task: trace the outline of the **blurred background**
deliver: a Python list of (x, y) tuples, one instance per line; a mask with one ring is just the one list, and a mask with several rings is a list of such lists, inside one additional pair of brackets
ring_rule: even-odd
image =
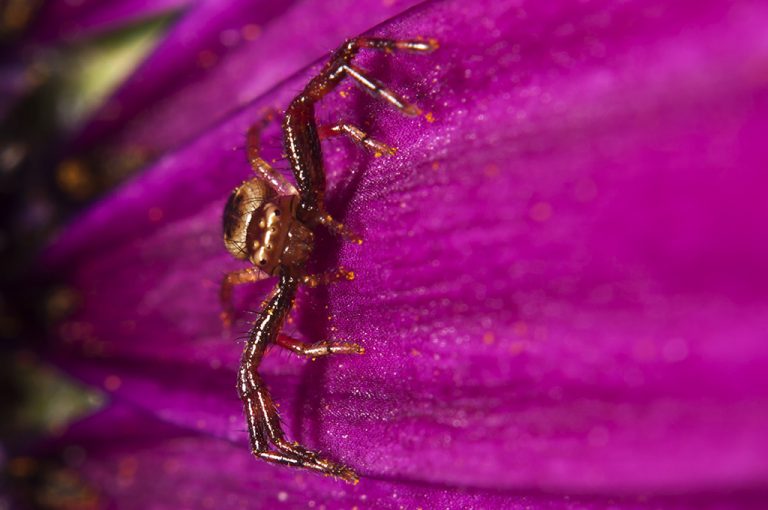
[[(74, 148), (68, 143), (89, 116), (151, 50), (179, 13), (172, 12), (137, 20), (104, 31), (62, 39), (41, 37), (35, 22), (45, 4), (44, 0), (0, 0), (0, 296), (0, 335), (3, 355), (0, 359), (0, 419), (2, 483), (0, 510), (15, 507), (16, 502), (32, 508), (89, 508), (96, 504), (93, 493), (55, 459), (45, 460), (30, 454), (42, 438), (54, 435), (70, 421), (103, 405), (104, 395), (84, 387), (39, 360), (50, 328), (77, 305), (77, 293), (35, 274), (35, 260), (57, 232), (74, 215), (134, 172), (144, 160)], [(76, 457), (79, 453), (73, 449), (64, 454)]]

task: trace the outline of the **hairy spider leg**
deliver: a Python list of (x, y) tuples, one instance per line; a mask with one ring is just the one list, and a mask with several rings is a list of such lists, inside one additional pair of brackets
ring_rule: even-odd
[(281, 195), (297, 195), (298, 193), (296, 189), (279, 171), (275, 169), (265, 160), (260, 155), (260, 140), (261, 132), (276, 116), (276, 110), (270, 109), (262, 118), (259, 122), (252, 125), (247, 132), (246, 140), (248, 161), (256, 173), (266, 181)]
[(360, 50), (366, 48), (389, 51), (402, 51), (418, 53), (429, 53), (438, 47), (436, 41), (409, 40), (405, 41), (364, 37), (350, 40), (334, 53), (321, 71), (290, 104), (286, 110), (283, 122), (284, 145), (295, 176), (300, 197), (298, 215), (300, 220), (308, 224), (320, 224), (334, 232), (359, 243), (360, 239), (331, 217), (324, 209), (325, 180), (319, 134), (315, 119), (315, 104), (334, 89), (348, 75), (367, 92), (388, 102), (407, 115), (417, 115), (420, 109), (406, 101), (377, 81), (368, 77), (360, 70), (352, 65), (351, 61)]
[[(295, 298), (300, 279), (288, 274), (283, 274), (272, 296), (262, 310), (249, 335), (238, 374), (238, 390), (247, 417), (251, 449), (256, 456), (271, 462), (296, 466), (314, 470), (340, 478), (355, 484), (359, 479), (353, 470), (347, 467), (323, 458), (317, 453), (285, 439), (276, 407), (268, 391), (257, 370), (267, 346), (278, 341), (278, 335)], [(274, 449), (270, 449), (267, 440), (273, 445)]]
[(354, 272), (345, 270), (342, 266), (328, 271), (313, 275), (304, 275), (301, 282), (311, 288), (314, 288), (323, 285), (328, 285), (341, 280), (346, 280), (350, 281), (354, 280), (355, 276)]
[[(332, 354), (364, 354), (364, 348), (358, 344), (354, 343), (344, 342), (322, 341), (308, 344), (287, 335), (279, 334), (275, 341), (276, 344), (299, 355), (312, 358)], [(350, 281), (354, 279), (354, 273), (341, 267), (336, 269), (315, 275), (306, 275), (302, 277), (302, 283), (312, 288), (322, 285), (328, 285), (340, 280), (346, 280)]]
[(220, 316), (225, 332), (229, 332), (231, 328), (234, 315), (234, 309), (232, 297), (234, 287), (241, 284), (257, 282), (271, 276), (256, 267), (250, 267), (244, 269), (232, 271), (226, 274), (223, 279), (220, 288), (220, 301), (222, 309)]
[(363, 347), (356, 343), (323, 341), (308, 344), (287, 335), (279, 334), (276, 340), (276, 344), (299, 355), (312, 358), (322, 356), (334, 354), (364, 354), (365, 351)]
[(318, 127), (318, 134), (321, 140), (336, 136), (346, 135), (353, 141), (360, 146), (373, 152), (375, 156), (390, 155), (396, 154), (397, 149), (386, 144), (371, 138), (361, 129), (351, 124), (345, 123), (339, 123), (334, 125)]

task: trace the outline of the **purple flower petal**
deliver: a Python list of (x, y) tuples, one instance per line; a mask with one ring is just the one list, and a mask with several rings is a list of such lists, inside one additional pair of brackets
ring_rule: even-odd
[[(382, 26), (379, 35), (438, 37), (442, 49), (430, 56), (365, 55), (359, 64), (419, 103), (428, 115), (408, 120), (357, 95), (328, 97), (322, 118), (352, 120), (400, 150), (395, 158), (371, 158), (341, 141), (326, 144), (330, 211), (363, 234), (366, 243), (355, 247), (324, 238), (316, 252), (317, 268), (341, 265), (356, 271), (356, 280), (301, 294), (290, 331), (311, 341), (329, 337), (361, 341), (367, 354), (306, 363), (286, 355), (270, 355), (261, 370), (280, 405), (290, 436), (351, 464), (366, 477), (409, 480), (413, 483), (513, 491), (572, 491), (589, 494), (711, 492), (745, 491), (765, 501), (768, 478), (768, 353), (766, 202), (768, 106), (768, 9), (763, 2), (722, 3), (608, 2), (558, 6), (507, 1), (482, 6), (434, 1)], [(67, 274), (84, 299), (80, 316), (63, 327), (59, 360), (88, 381), (108, 384), (119, 396), (169, 422), (234, 442), (245, 452), (247, 443), (234, 386), (240, 346), (221, 337), (216, 290), (223, 272), (236, 267), (221, 248), (219, 215), (229, 189), (250, 175), (242, 150), (244, 132), (266, 107), (285, 104), (307, 80), (309, 73), (285, 83), (202, 137), (172, 154), (94, 209), (66, 232), (47, 257), (50, 269)], [(240, 308), (257, 308), (267, 284), (238, 292)], [(274, 145), (277, 129), (266, 136)]]
[(79, 141), (80, 146), (109, 142), (113, 152), (154, 157), (183, 142), (252, 100), (289, 76), (333, 49), (345, 39), (361, 32), (414, 4), (416, 0), (345, 0), (341, 1), (311, 0), (286, 2), (240, 0), (233, 2), (210, 2), (193, 10), (175, 26), (163, 43), (85, 128)]
[(69, 443), (68, 456), (76, 461), (74, 467), (85, 477), (83, 481), (96, 487), (100, 509), (115, 502), (120, 509), (173, 508), (204, 509), (220, 506), (230, 508), (402, 508), (449, 509), (488, 508), (560, 510), (645, 509), (691, 509), (704, 510), (761, 508), (760, 500), (747, 492), (724, 495), (664, 496), (592, 495), (570, 496), (532, 492), (527, 494), (486, 489), (420, 484), (394, 479), (368, 479), (353, 487), (340, 485), (335, 481), (301, 472), (274, 469), (264, 464), (255, 463), (247, 451), (231, 443), (158, 423), (124, 406), (116, 405), (107, 412), (92, 417), (74, 427), (63, 440)]
[(71, 40), (78, 39), (117, 28), (139, 20), (168, 13), (199, 2), (196, 0), (48, 0), (41, 10), (29, 37), (38, 42), (49, 43), (61, 40)]

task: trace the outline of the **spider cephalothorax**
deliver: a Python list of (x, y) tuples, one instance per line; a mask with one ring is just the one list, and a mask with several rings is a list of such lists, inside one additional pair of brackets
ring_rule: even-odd
[(249, 261), (254, 266), (226, 274), (221, 287), (222, 319), (228, 328), (233, 318), (232, 289), (234, 285), (257, 281), (270, 276), (279, 277), (279, 282), (250, 331), (238, 374), (238, 391), (244, 405), (252, 451), (257, 456), (268, 461), (310, 469), (353, 482), (357, 482), (357, 475), (347, 467), (323, 458), (317, 453), (285, 439), (276, 408), (257, 370), (268, 344), (277, 344), (298, 354), (313, 357), (335, 353), (362, 354), (363, 348), (353, 343), (323, 341), (308, 345), (281, 333), (282, 326), (292, 306), (300, 283), (312, 286), (345, 278), (350, 280), (353, 274), (340, 269), (320, 275), (306, 275), (306, 266), (314, 245), (313, 227), (322, 226), (355, 242), (362, 241), (328, 214), (324, 207), (325, 178), (320, 145), (320, 139), (344, 134), (360, 145), (380, 155), (395, 153), (394, 148), (370, 138), (358, 127), (344, 123), (327, 126), (316, 126), (313, 106), (347, 77), (367, 92), (390, 103), (406, 115), (417, 115), (420, 110), (353, 65), (352, 58), (363, 48), (391, 51), (432, 52), (437, 46), (434, 40), (399, 41), (374, 38), (359, 38), (348, 41), (336, 51), (323, 69), (287, 107), (283, 121), (283, 141), (296, 181), (296, 188), (259, 156), (260, 129), (274, 116), (268, 114), (263, 121), (251, 127), (248, 134), (248, 158), (258, 176), (244, 182), (234, 190), (225, 207), (223, 218), (224, 242), (229, 252), (237, 259)]
[(281, 267), (300, 267), (305, 264), (312, 250), (314, 234), (296, 218), (297, 195), (280, 196), (265, 180), (254, 178), (243, 183), (233, 191), (225, 207), (223, 218), (224, 242), (229, 252), (236, 258), (249, 261), (267, 274), (277, 276), (277, 270)]

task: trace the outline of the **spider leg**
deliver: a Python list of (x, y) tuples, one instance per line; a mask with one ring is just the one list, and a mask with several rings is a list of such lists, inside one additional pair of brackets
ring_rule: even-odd
[(347, 47), (374, 49), (388, 51), (401, 51), (411, 53), (430, 53), (436, 50), (439, 46), (437, 40), (432, 38), (427, 40), (422, 39), (404, 40), (397, 40), (385, 38), (367, 37), (357, 37), (347, 42)]
[[(315, 357), (333, 354), (363, 354), (365, 349), (356, 343), (342, 342), (324, 341), (308, 344), (287, 335), (281, 334), (276, 337), (275, 343), (280, 346), (297, 354), (307, 357)], [(343, 279), (348, 280), (354, 280), (354, 273), (347, 271), (342, 268), (337, 269), (315, 275), (305, 275), (302, 280), (304, 284), (312, 288), (322, 285), (327, 285)]]
[(286, 335), (279, 335), (276, 341), (276, 344), (299, 355), (312, 358), (334, 354), (364, 354), (365, 351), (363, 347), (355, 343), (322, 341), (314, 343), (308, 344)]
[(334, 234), (339, 236), (353, 243), (360, 245), (363, 243), (362, 238), (342, 223), (334, 219), (331, 215), (324, 212), (317, 214), (313, 217), (313, 221), (321, 225)]
[[(267, 346), (278, 339), (278, 334), (292, 305), (299, 282), (298, 278), (283, 275), (272, 296), (262, 310), (259, 318), (250, 333), (243, 355), (238, 375), (238, 391), (244, 406), (244, 410), (247, 417), (250, 442), (253, 453), (259, 457), (272, 462), (306, 468), (340, 478), (355, 484), (358, 480), (355, 472), (344, 466), (322, 458), (319, 454), (286, 440), (275, 405), (266, 387), (257, 370)], [(269, 449), (267, 439), (275, 449)]]
[(232, 299), (232, 295), (234, 286), (243, 284), (257, 282), (270, 276), (256, 267), (251, 267), (245, 269), (237, 270), (227, 273), (223, 279), (220, 288), (220, 299), (222, 310), (220, 316), (225, 332), (229, 332), (231, 328), (234, 314), (234, 309)]
[(346, 64), (342, 68), (346, 75), (350, 76), (359, 87), (373, 97), (382, 99), (389, 103), (407, 116), (417, 116), (422, 112), (417, 106), (407, 101), (378, 80), (374, 78), (367, 76), (363, 70), (351, 64)]
[[(435, 40), (410, 40), (400, 41), (388, 39), (360, 37), (349, 41), (336, 51), (322, 70), (288, 106), (283, 121), (284, 146), (296, 179), (300, 200), (297, 214), (302, 221), (310, 225), (320, 224), (332, 231), (360, 244), (361, 239), (332, 218), (325, 210), (324, 204), (325, 182), (319, 131), (315, 119), (315, 104), (337, 87), (342, 80), (348, 76), (369, 93), (390, 103), (406, 115), (417, 115), (420, 109), (401, 98), (378, 81), (368, 77), (351, 63), (356, 54), (364, 48), (388, 51), (403, 51), (417, 53), (429, 53), (438, 47)], [(363, 142), (365, 135), (346, 129), (346, 134)]]
[(359, 128), (351, 124), (345, 123), (341, 123), (329, 126), (320, 126), (318, 129), (318, 135), (321, 140), (336, 136), (346, 135), (353, 141), (360, 146), (373, 152), (375, 156), (390, 155), (394, 155), (397, 149), (386, 144), (370, 138), (366, 133)]
[(345, 270), (342, 266), (336, 269), (313, 275), (305, 275), (302, 279), (302, 283), (312, 288), (322, 285), (328, 285), (341, 280), (346, 280), (350, 281), (354, 280), (355, 276), (354, 272)]
[(339, 51), (341, 58), (338, 59), (336, 72), (345, 74), (354, 80), (355, 84), (371, 95), (386, 101), (408, 116), (415, 116), (420, 114), (420, 109), (402, 98), (397, 94), (389, 89), (381, 82), (368, 76), (359, 68), (350, 63), (352, 59), (361, 49), (382, 50), (388, 52), (400, 51), (412, 53), (430, 53), (439, 47), (435, 39), (426, 40), (396, 40), (381, 38), (358, 37), (347, 42)]
[[(350, 469), (322, 458), (316, 453), (306, 449), (297, 444), (288, 442), (284, 437), (275, 406), (259, 376), (255, 374), (247, 384), (249, 388), (242, 396), (248, 421), (251, 450), (255, 456), (274, 463), (309, 469), (340, 478), (351, 483), (357, 483), (358, 479), (356, 474)], [(270, 449), (267, 440), (267, 436), (273, 444), (276, 449)]]
[(270, 109), (260, 121), (254, 124), (249, 128), (246, 139), (246, 151), (249, 162), (256, 173), (270, 184), (281, 195), (293, 195), (297, 194), (296, 188), (278, 171), (273, 168), (269, 163), (260, 156), (260, 140), (261, 132), (266, 126), (270, 122), (276, 117), (276, 111)]
[[(354, 483), (358, 481), (357, 475), (350, 469), (344, 466), (322, 458), (315, 452), (309, 450), (295, 443), (287, 441), (282, 430), (276, 408), (261, 378), (255, 373), (246, 384), (250, 387), (244, 394), (243, 398), (245, 410), (248, 420), (251, 449), (254, 455), (271, 462), (314, 470)], [(267, 437), (275, 448), (270, 450), (267, 442)]]

